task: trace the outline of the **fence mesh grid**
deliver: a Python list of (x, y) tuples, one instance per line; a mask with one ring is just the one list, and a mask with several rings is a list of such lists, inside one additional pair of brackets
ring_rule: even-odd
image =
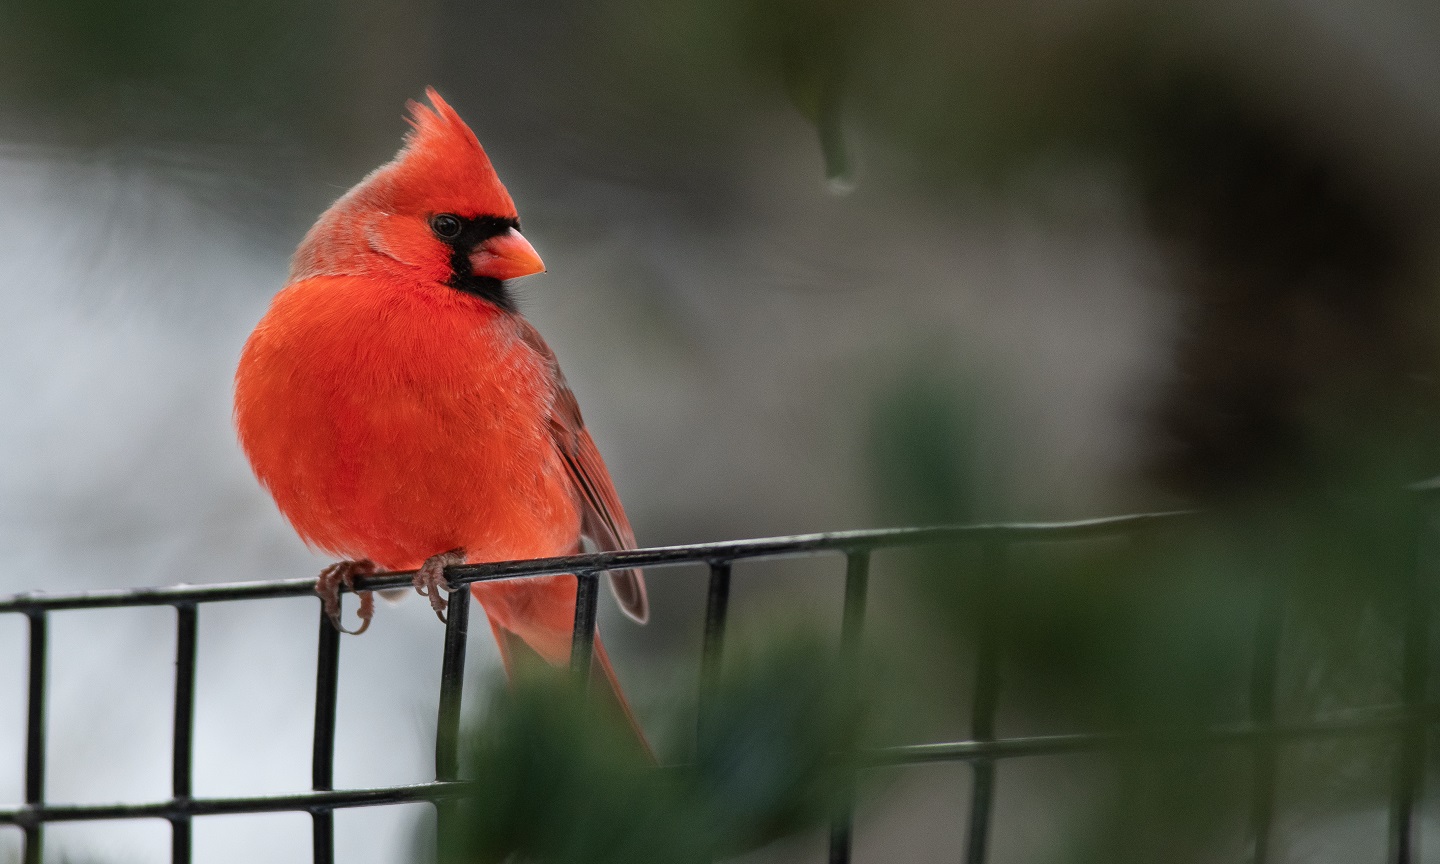
[[(301, 812), (311, 814), (314, 864), (332, 864), (335, 809), (429, 801), (437, 806), (466, 793), (459, 775), (459, 731), (472, 582), (572, 573), (578, 581), (571, 668), (582, 677), (590, 668), (601, 575), (609, 570), (707, 564), (709, 576), (700, 670), (701, 718), (705, 716), (705, 698), (719, 673), (728, 616), (732, 564), (740, 560), (840, 554), (846, 561), (840, 652), (851, 657), (859, 650), (872, 554), (877, 550), (950, 544), (979, 544), (983, 603), (994, 602), (1004, 591), (1008, 551), (1014, 544), (1135, 536), (1191, 517), (1185, 513), (1152, 513), (1064, 523), (987, 525), (844, 532), (646, 549), (448, 568), (450, 594), (443, 651), (435, 752), (435, 781), (421, 784), (336, 790), (333, 777), (340, 635), (322, 612), (319, 619), (311, 791), (284, 795), (194, 798), (191, 781), (198, 607), (204, 604), (314, 595), (314, 578), (52, 595), (26, 594), (0, 600), (0, 614), (22, 615), (29, 621), (24, 803), (0, 810), (0, 823), (21, 828), (24, 864), (41, 864), (46, 824), (79, 821), (165, 819), (172, 825), (171, 862), (190, 863), (193, 818), (208, 815)], [(170, 606), (175, 610), (176, 642), (171, 798), (159, 802), (100, 805), (52, 803), (46, 800), (46, 676), (50, 616), (69, 609)], [(1249, 861), (1264, 864), (1269, 853), (1279, 747), (1287, 741), (1367, 734), (1391, 734), (1400, 747), (1390, 794), (1388, 861), (1403, 864), (1416, 861), (1416, 810), (1423, 791), (1426, 733), (1437, 720), (1427, 706), (1429, 604), (1422, 601), (1422, 532), (1417, 530), (1402, 648), (1401, 704), (1343, 718), (1284, 725), (1275, 721), (1276, 670), (1285, 597), (1278, 587), (1265, 596), (1256, 626), (1247, 723), (1147, 743), (1154, 746), (1245, 745), (1255, 763), (1248, 822)], [(994, 616), (980, 616), (969, 739), (889, 747), (865, 752), (861, 767), (947, 761), (969, 762), (974, 775), (964, 843), (965, 864), (981, 864), (988, 859), (998, 762), (1017, 757), (1082, 752), (1119, 746), (1131, 740), (1107, 733), (1006, 737), (996, 735), (995, 718), (1000, 686)], [(828, 861), (839, 864), (851, 861), (853, 807), (832, 820)], [(409, 574), (384, 574), (357, 580), (360, 591), (409, 586)]]

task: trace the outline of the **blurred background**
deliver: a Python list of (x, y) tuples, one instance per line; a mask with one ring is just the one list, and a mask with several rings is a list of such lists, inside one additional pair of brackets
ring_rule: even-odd
[[(1413, 552), (1399, 490), (1437, 472), (1436, 218), (1440, 208), (1440, 10), (1410, 0), (1208, 3), (1107, 0), (756, 0), (479, 3), (0, 0), (0, 557), (0, 593), (310, 576), (328, 561), (303, 549), (249, 473), (230, 429), (230, 379), (242, 342), (285, 277), (290, 251), (322, 208), (400, 146), (404, 102), (434, 84), (478, 132), (550, 270), (520, 285), (520, 306), (556, 350), (645, 546), (934, 521), (1059, 519), (1193, 506), (1213, 516), (1157, 550), (1099, 548), (1026, 558), (1003, 620), (1008, 660), (1001, 733), (1241, 719), (1253, 601), (1276, 579), (1301, 597), (1285, 618), (1281, 714), (1389, 704), (1396, 699), (1401, 577)], [(1036, 760), (1001, 776), (993, 861), (1242, 860), (1243, 811), (1194, 804), (1243, 799), (1222, 759), (1145, 765), (1089, 758)], [(59, 614), (53, 626), (49, 801), (155, 800), (167, 795), (173, 636), (167, 610)], [(306, 788), (313, 687), (315, 604), (280, 602), (207, 607), (201, 614), (196, 794), (258, 794)], [(976, 608), (964, 556), (876, 561), (872, 641), (885, 684), (870, 693), (909, 720), (883, 726), (899, 742), (964, 737)], [(344, 642), (336, 783), (342, 787), (428, 780), (441, 631), (422, 602), (383, 606), (370, 634)], [(1273, 861), (1382, 861), (1390, 751), (1380, 743), (1287, 756)], [(652, 577), (653, 622), (636, 629), (606, 604), (601, 625), (647, 727), (693, 709), (704, 574), (673, 571)], [(882, 777), (857, 822), (858, 861), (952, 861), (960, 856), (969, 774), (959, 765)], [(737, 569), (735, 626), (757, 646), (798, 619), (833, 634), (841, 603), (840, 562), (805, 562)], [(309, 820), (299, 815), (198, 819), (197, 861), (307, 860)], [(167, 826), (61, 825), (47, 835), (53, 861), (156, 861), (169, 849)], [(427, 807), (340, 812), (339, 861), (406, 861)], [(0, 802), (22, 798), (23, 677), (20, 662), (0, 662)], [(821, 861), (821, 834), (803, 833), (746, 861)], [(469, 667), (477, 710), (499, 665), (488, 639), (473, 639)], [(22, 657), (23, 618), (0, 618), (0, 657)], [(19, 848), (18, 832), (0, 830), (0, 862)]]

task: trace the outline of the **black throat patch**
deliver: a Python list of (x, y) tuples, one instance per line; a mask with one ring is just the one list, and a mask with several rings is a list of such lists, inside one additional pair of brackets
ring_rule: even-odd
[(451, 274), (446, 284), (457, 290), (480, 297), (507, 311), (513, 312), (516, 308), (514, 298), (503, 281), (492, 277), (473, 275), (469, 255), (482, 243), (511, 229), (519, 229), (518, 219), (494, 216), (480, 216), (472, 218), (457, 217), (463, 226), (460, 234), (453, 239), (441, 240), (451, 247)]

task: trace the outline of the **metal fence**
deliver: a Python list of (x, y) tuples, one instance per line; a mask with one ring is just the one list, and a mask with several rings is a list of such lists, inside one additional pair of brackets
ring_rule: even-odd
[[(24, 864), (41, 864), (45, 825), (53, 822), (164, 819), (172, 825), (172, 863), (190, 862), (193, 818), (207, 815), (303, 812), (312, 815), (314, 864), (332, 864), (335, 809), (417, 802), (436, 803), (463, 796), (466, 786), (458, 777), (458, 738), (470, 591), (458, 590), (450, 594), (438, 708), (434, 782), (413, 785), (336, 790), (332, 781), (340, 635), (322, 613), (319, 620), (311, 792), (268, 796), (197, 798), (192, 795), (191, 775), (198, 607), (203, 604), (313, 595), (314, 578), (53, 595), (27, 594), (0, 600), (0, 614), (25, 615), (29, 627), (27, 727), (23, 805), (0, 810), (0, 822), (22, 829)], [(47, 630), (51, 615), (71, 609), (167, 606), (175, 608), (177, 635), (171, 799), (137, 804), (82, 805), (47, 802), (45, 794)], [(710, 567), (700, 678), (702, 701), (718, 675), (726, 628), (732, 564), (740, 560), (840, 554), (846, 560), (841, 652), (856, 652), (861, 634), (872, 553), (880, 549), (976, 543), (982, 552), (982, 603), (993, 603), (1004, 589), (1007, 551), (1015, 544), (1137, 535), (1188, 518), (1185, 513), (1158, 513), (1049, 524), (1010, 524), (843, 532), (580, 555), (561, 558), (452, 567), (446, 571), (453, 588), (488, 580), (575, 573), (578, 585), (571, 664), (577, 675), (589, 674), (601, 574), (612, 569), (700, 564)], [(1391, 790), (1389, 862), (1407, 864), (1415, 860), (1415, 813), (1422, 790), (1426, 732), (1438, 719), (1427, 707), (1428, 605), (1421, 602), (1418, 533), (1411, 601), (1403, 637), (1402, 704), (1343, 719), (1284, 725), (1275, 722), (1275, 685), (1284, 597), (1278, 588), (1268, 594), (1258, 617), (1247, 724), (1139, 743), (1167, 746), (1213, 743), (1248, 747), (1254, 762), (1248, 829), (1250, 861), (1263, 864), (1269, 852), (1279, 746), (1287, 741), (1366, 734), (1393, 734), (1401, 747)], [(881, 748), (864, 754), (862, 766), (899, 765), (946, 761), (969, 762), (974, 773), (963, 859), (969, 864), (987, 861), (998, 761), (1017, 757), (1089, 751), (1137, 743), (1114, 735), (1086, 734), (997, 738), (994, 722), (999, 692), (997, 638), (981, 609), (969, 740)], [(830, 831), (829, 861), (836, 864), (851, 860), (852, 813), (837, 815)], [(364, 590), (409, 586), (409, 574), (385, 574), (358, 580)]]

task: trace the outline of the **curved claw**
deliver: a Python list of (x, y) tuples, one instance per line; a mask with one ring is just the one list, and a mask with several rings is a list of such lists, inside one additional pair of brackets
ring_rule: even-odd
[(341, 622), (338, 614), (330, 616), (332, 623), (341, 633), (358, 636), (367, 631), (373, 616), (373, 599), (368, 592), (363, 592), (360, 596), (360, 601), (356, 616), (362, 621), (359, 627), (352, 630), (345, 627)]
[[(321, 601), (323, 610), (335, 628), (340, 632), (351, 635), (362, 635), (370, 625), (374, 612), (373, 594), (369, 591), (354, 591), (354, 577), (376, 573), (377, 567), (369, 560), (350, 561), (346, 560), (326, 567), (317, 578), (315, 590)], [(357, 629), (349, 630), (341, 622), (340, 589), (341, 585), (357, 594), (359, 601), (357, 616), (361, 623)]]
[(448, 623), (445, 613), (448, 603), (449, 584), (443, 571), (447, 567), (465, 563), (466, 554), (464, 549), (457, 548), (429, 557), (416, 572), (413, 581), (416, 592), (428, 598), (433, 611), (442, 623)]

